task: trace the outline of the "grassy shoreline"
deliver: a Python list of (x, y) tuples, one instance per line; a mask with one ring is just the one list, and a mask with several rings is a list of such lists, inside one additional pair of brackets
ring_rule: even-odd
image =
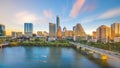
[(11, 42), (10, 41), (9, 46), (54, 46), (58, 47), (56, 46), (67, 47), (71, 47), (71, 43), (70, 45), (69, 41), (63, 40), (59, 41), (55, 41), (47, 42), (33, 41), (25, 42), (26, 41), (18, 42)]

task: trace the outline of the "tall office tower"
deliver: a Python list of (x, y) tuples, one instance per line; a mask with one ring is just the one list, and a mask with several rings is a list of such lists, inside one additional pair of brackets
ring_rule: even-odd
[(62, 37), (62, 31), (60, 26), (59, 25), (57, 32), (57, 39), (61, 39)]
[(64, 33), (67, 29), (65, 26), (63, 29), (63, 31)]
[(97, 35), (96, 37), (96, 32), (94, 30), (92, 33), (92, 39), (96, 39)]
[(66, 37), (65, 33), (66, 35), (67, 28), (65, 26), (63, 29), (62, 35), (64, 39)]
[(120, 23), (114, 23), (112, 24), (111, 25), (111, 38), (113, 41), (115, 37), (120, 37)]
[[(56, 19), (56, 30), (58, 30), (58, 28), (60, 26), (60, 17), (58, 15)], [(57, 31), (56, 31), (57, 32)]]
[(73, 31), (75, 31), (76, 27), (77, 26), (73, 26)]
[(85, 36), (86, 36), (85, 32), (81, 24), (77, 24), (74, 28), (75, 31), (74, 35), (75, 35), (77, 40), (85, 40)]
[(56, 36), (56, 27), (54, 23), (49, 23), (49, 36), (54, 37)]
[(102, 26), (98, 27), (96, 31), (97, 31), (97, 41), (101, 41), (105, 43), (110, 41), (111, 39), (110, 27), (104, 25), (100, 25)]
[(5, 36), (5, 26), (1, 24), (0, 25), (0, 36)]
[(96, 31), (93, 31), (92, 34), (92, 40), (93, 42), (97, 42), (97, 35)]
[(25, 36), (30, 37), (32, 37), (33, 31), (33, 24), (31, 23), (24, 23), (24, 32)]
[(77, 26), (73, 26), (73, 40), (76, 41), (75, 31), (76, 27)]

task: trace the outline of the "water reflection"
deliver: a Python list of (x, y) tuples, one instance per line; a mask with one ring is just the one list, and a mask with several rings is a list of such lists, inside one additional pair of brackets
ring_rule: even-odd
[[(6, 48), (5, 48), (1, 50), (0, 51), (0, 68), (89, 68), (87, 67), (94, 68), (102, 68), (100, 67), (104, 68), (105, 67), (110, 68), (109, 64), (105, 61), (98, 60), (92, 57), (94, 56), (90, 55), (87, 55), (78, 50), (79, 51), (77, 51), (72, 48), (56, 47), (8, 47)], [(5, 67), (2, 67), (3, 66)]]
[[(109, 64), (108, 64), (107, 60), (104, 60), (98, 59), (98, 55), (95, 53), (91, 54), (87, 54), (87, 53), (80, 50), (77, 50), (77, 52), (83, 55), (84, 55), (84, 57), (88, 58), (86, 59), (92, 60), (90, 61), (96, 63), (96, 64), (101, 66), (103, 68), (115, 68)], [(96, 54), (97, 56), (95, 59)]]
[(30, 47), (24, 47), (25, 53), (25, 60), (27, 61), (31, 61), (33, 57), (33, 50), (32, 49), (34, 48)]
[(0, 47), (0, 65), (2, 61), (2, 49)]
[(57, 48), (53, 47), (50, 47), (49, 51), (50, 49), (50, 55), (49, 64), (50, 62), (52, 67), (53, 66), (56, 68), (60, 67), (61, 59), (61, 48), (55, 47)]

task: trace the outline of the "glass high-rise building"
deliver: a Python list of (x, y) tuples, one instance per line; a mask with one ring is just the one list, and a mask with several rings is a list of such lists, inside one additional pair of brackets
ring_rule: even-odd
[(0, 36), (5, 36), (5, 26), (1, 24), (0, 25)]
[(67, 29), (65, 26), (63, 29), (63, 31), (64, 33)]
[(24, 23), (24, 32), (25, 36), (30, 37), (32, 36), (33, 32), (33, 24), (31, 23)]
[(57, 16), (56, 21), (56, 31), (60, 25), (60, 18), (61, 17)]
[(55, 37), (56, 35), (56, 27), (54, 23), (49, 23), (49, 36)]

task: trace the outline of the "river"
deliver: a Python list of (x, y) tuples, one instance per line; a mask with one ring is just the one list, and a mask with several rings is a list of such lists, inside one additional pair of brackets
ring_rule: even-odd
[(21, 46), (17, 47), (8, 47), (1, 49), (0, 50), (0, 68), (113, 68), (113, 67), (109, 65), (106, 61), (104, 61), (97, 59), (94, 58), (89, 55), (82, 54), (81, 52), (74, 49), (74, 48), (58, 47), (39, 47), (33, 46), (35, 47), (30, 46), (32, 47), (26, 47)]

